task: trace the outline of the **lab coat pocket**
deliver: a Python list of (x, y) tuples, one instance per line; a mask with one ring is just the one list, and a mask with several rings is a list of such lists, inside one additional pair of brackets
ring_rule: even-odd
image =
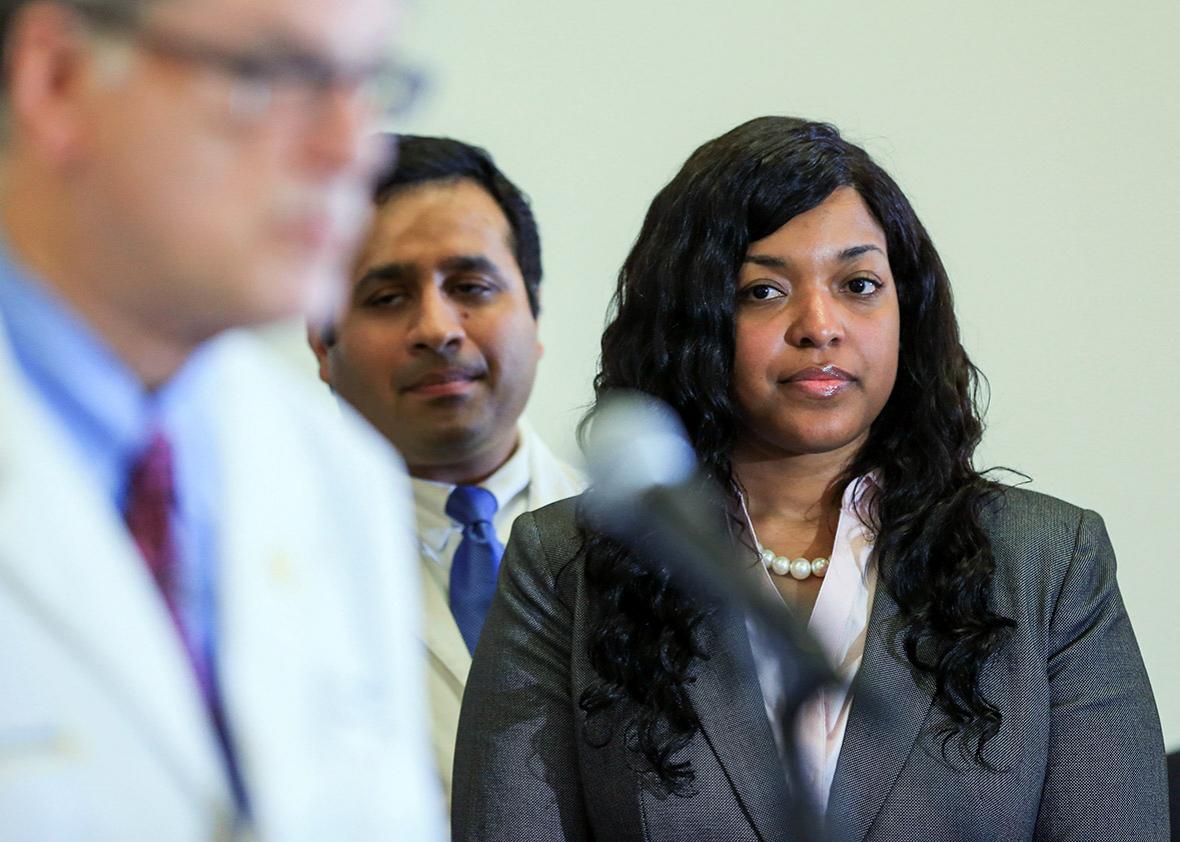
[(86, 829), (79, 798), (84, 792), (83, 784), (86, 749), (84, 737), (75, 731), (49, 723), (0, 726), (0, 816), (4, 816), (2, 836), (6, 840), (36, 840), (40, 842), (85, 838)]
[(83, 741), (79, 734), (51, 723), (38, 723), (34, 724), (0, 726), (0, 779), (16, 774), (49, 771), (53, 768), (75, 763), (80, 760), (84, 752)]

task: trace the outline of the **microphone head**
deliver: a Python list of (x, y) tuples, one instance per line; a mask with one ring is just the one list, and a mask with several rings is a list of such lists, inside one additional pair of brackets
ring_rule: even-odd
[(598, 502), (608, 508), (623, 506), (654, 487), (678, 485), (688, 480), (696, 469), (696, 456), (677, 414), (664, 403), (644, 393), (620, 390), (608, 395), (598, 403), (585, 443), (584, 449), (594, 494)]

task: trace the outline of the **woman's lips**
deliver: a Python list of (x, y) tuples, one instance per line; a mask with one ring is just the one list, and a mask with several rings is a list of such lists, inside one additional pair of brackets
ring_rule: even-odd
[(808, 397), (824, 399), (834, 397), (852, 386), (855, 381), (854, 376), (831, 364), (820, 366), (808, 367), (792, 375), (783, 381), (786, 386)]
[(809, 397), (818, 398), (830, 398), (835, 396), (851, 386), (851, 381), (825, 380), (805, 380), (801, 381), (792, 381), (787, 384), (794, 390), (800, 392)]

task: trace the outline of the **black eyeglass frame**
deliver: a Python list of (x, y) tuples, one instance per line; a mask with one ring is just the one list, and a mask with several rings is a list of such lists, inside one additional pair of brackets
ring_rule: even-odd
[(285, 87), (303, 90), (313, 99), (319, 99), (337, 90), (347, 91), (367, 88), (374, 104), (376, 120), (396, 119), (411, 110), (425, 86), (425, 76), (419, 69), (391, 60), (346, 67), (307, 52), (294, 51), (268, 54), (234, 49), (144, 25), (138, 17), (119, 14), (107, 7), (97, 7), (82, 3), (68, 3), (69, 7), (86, 21), (107, 33), (130, 38), (143, 48), (163, 58), (208, 68), (227, 77), (240, 92), (234, 99), (239, 108), (248, 101), (250, 111), (258, 115), (266, 111), (279, 89)]

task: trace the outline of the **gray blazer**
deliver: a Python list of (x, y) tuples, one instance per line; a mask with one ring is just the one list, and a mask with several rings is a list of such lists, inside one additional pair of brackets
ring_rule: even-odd
[[(1114, 554), (1099, 516), (1038, 493), (1007, 489), (986, 516), (997, 565), (992, 597), (997, 610), (1018, 623), (1010, 642), (990, 660), (981, 677), (981, 689), (1003, 714), (1003, 727), (985, 748), (991, 769), (961, 759), (953, 741), (944, 759), (937, 736), (944, 716), (915, 681), (898, 643), (898, 608), (883, 586), (876, 590), (858, 682), (874, 691), (878, 705), (859, 692), (851, 710), (826, 816), (832, 840), (1086, 840), (1165, 840), (1169, 839), (1164, 752), (1156, 708), (1138, 648), (1115, 581)], [(586, 653), (589, 618), (573, 499), (518, 518), (503, 564), (499, 587), (470, 672), (460, 719), (454, 774), (453, 831), (455, 840), (694, 840), (791, 840), (787, 794), (741, 617), (721, 611), (707, 622), (709, 653), (688, 690), (702, 727), (683, 754), (697, 774), (692, 797), (668, 795), (641, 771), (643, 760), (617, 737), (598, 749), (587, 743), (578, 698), (595, 676)]]

